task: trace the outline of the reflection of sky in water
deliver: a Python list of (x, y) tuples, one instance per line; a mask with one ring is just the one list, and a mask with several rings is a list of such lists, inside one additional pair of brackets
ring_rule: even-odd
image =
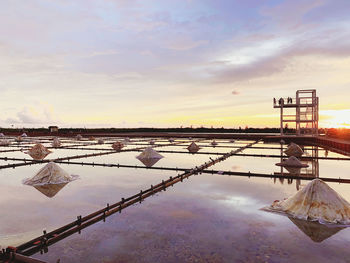
[[(61, 258), (61, 262), (108, 262), (196, 262), (306, 262), (345, 262), (350, 255), (347, 245), (350, 240), (350, 228), (343, 229), (318, 244), (306, 234), (308, 228), (294, 223), (287, 217), (262, 211), (260, 208), (292, 195), (296, 192), (295, 182), (289, 184), (268, 178), (254, 178), (238, 177), (215, 174), (203, 174), (193, 176), (161, 193), (108, 218), (106, 223), (101, 222), (83, 230), (81, 235), (76, 234), (50, 247), (48, 254), (34, 256), (51, 262)], [(33, 176), (44, 164), (39, 164), (12, 169), (0, 170), (0, 205), (2, 213), (0, 221), (0, 245), (15, 245), (41, 234), (43, 229), (51, 230), (76, 219), (76, 215), (85, 215), (103, 207), (107, 202), (111, 204), (176, 174), (175, 172), (156, 170), (82, 166), (78, 165), (59, 165), (69, 173), (79, 175), (80, 179), (69, 183), (50, 199), (33, 187), (22, 185), (21, 181), (25, 178)], [(279, 162), (279, 158), (263, 158), (234, 156), (210, 168), (216, 170), (248, 171), (269, 174), (280, 170), (274, 163)], [(182, 167), (191, 168), (217, 156), (202, 155), (161, 153), (164, 157), (154, 166)], [(99, 157), (80, 159), (76, 161), (114, 163), (143, 165), (135, 158), (140, 152), (123, 152)], [(319, 160), (320, 177), (346, 177), (350, 162)], [(345, 198), (350, 201), (350, 185), (344, 184), (329, 183), (329, 185)], [(80, 154), (77, 150), (53, 149), (59, 157)], [(159, 150), (170, 150), (185, 151), (184, 146), (159, 147)], [(201, 151), (228, 152), (230, 148), (216, 148), (203, 148)], [(241, 145), (234, 143), (224, 143), (218, 140), (219, 145)], [(272, 154), (271, 150), (257, 149), (265, 154)], [(23, 155), (23, 153), (14, 153), (15, 158)], [(85, 155), (91, 151), (81, 151)], [(92, 147), (106, 147), (98, 145)], [(268, 144), (273, 147), (278, 145)]]

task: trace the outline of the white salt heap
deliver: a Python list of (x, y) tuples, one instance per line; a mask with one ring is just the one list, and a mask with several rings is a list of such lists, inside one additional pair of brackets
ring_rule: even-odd
[(56, 148), (61, 146), (61, 142), (60, 142), (59, 138), (56, 137), (53, 139), (52, 146)]
[(20, 136), (23, 137), (27, 137), (27, 135), (28, 134), (24, 133)]
[(346, 224), (350, 224), (350, 204), (325, 183), (319, 179), (314, 179), (294, 195), (282, 201), (276, 200), (271, 206), (263, 209), (270, 211), (286, 213), (288, 215), (300, 219), (314, 221), (318, 221), (321, 223)]
[(304, 153), (302, 149), (296, 144), (294, 143), (290, 143), (290, 144), (286, 150), (283, 152), (288, 156), (292, 156), (299, 157), (303, 155)]
[(150, 145), (154, 145), (155, 143), (155, 141), (154, 140), (150, 140), (149, 143)]
[(189, 152), (194, 153), (198, 152), (200, 148), (195, 142), (192, 142), (187, 148)]
[(76, 140), (81, 140), (82, 139), (82, 135), (78, 134), (76, 137)]
[(34, 160), (40, 160), (44, 159), (47, 155), (51, 153), (48, 149), (41, 144), (36, 144), (27, 152), (26, 153), (30, 155)]
[(0, 146), (8, 146), (10, 143), (10, 141), (5, 139), (1, 139), (0, 142)]
[(4, 137), (5, 135), (2, 133), (0, 133), (0, 137)]
[(161, 159), (163, 158), (165, 158), (153, 149), (154, 148), (148, 147), (138, 156), (136, 158), (142, 162), (145, 166), (150, 167), (151, 167)]
[(41, 168), (37, 174), (31, 178), (28, 178), (23, 180), (23, 184), (28, 185), (34, 186), (38, 186), (52, 184), (62, 184), (70, 182), (77, 179), (78, 177), (79, 176), (70, 175), (55, 163), (54, 162), (50, 162), (47, 164), (42, 168)]
[(124, 146), (124, 144), (122, 142), (118, 141), (117, 141), (112, 144), (112, 148), (117, 151), (120, 151)]

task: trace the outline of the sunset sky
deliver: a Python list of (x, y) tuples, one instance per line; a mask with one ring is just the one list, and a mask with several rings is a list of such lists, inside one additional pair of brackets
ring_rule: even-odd
[(297, 89), (316, 89), (320, 100), (321, 127), (350, 127), (350, 0), (342, 0), (138, 0), (0, 0), (0, 127), (41, 127), (53, 124), (63, 127), (170, 127), (186, 126), (242, 127), (277, 127), (279, 123), (279, 112), (272, 107), (272, 97), (294, 96)]

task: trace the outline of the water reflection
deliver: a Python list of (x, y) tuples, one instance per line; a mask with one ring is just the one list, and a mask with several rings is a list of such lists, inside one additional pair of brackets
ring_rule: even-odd
[[(315, 146), (309, 146), (304, 152), (305, 154), (303, 155), (307, 158), (303, 158), (301, 161), (302, 164), (308, 165), (309, 166), (305, 168), (291, 167), (280, 167), (280, 171), (278, 172), (274, 172), (274, 175), (298, 176), (313, 178), (318, 178), (319, 176), (319, 162), (318, 158), (319, 154), (319, 147)], [(281, 156), (280, 160), (281, 164), (284, 160), (283, 151), (283, 145), (281, 142), (280, 147), (280, 156)], [(296, 189), (299, 190), (300, 188), (300, 181), (298, 178), (296, 181)], [(292, 184), (293, 180), (294, 179), (288, 179), (288, 184)], [(284, 178), (280, 178), (279, 181), (280, 181), (282, 185), (284, 182)], [(274, 180), (275, 184), (276, 180)]]
[(68, 183), (63, 183), (59, 184), (55, 184), (39, 185), (37, 185), (32, 186), (46, 196), (50, 198), (54, 197), (57, 193), (65, 187)]
[(333, 226), (329, 226), (315, 222), (308, 221), (295, 218), (291, 217), (288, 217), (299, 229), (313, 241), (318, 243), (322, 242), (327, 239), (334, 235), (340, 231), (346, 228), (346, 227)]

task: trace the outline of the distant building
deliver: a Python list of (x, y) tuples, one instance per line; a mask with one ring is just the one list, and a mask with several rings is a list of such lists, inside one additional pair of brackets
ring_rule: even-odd
[(49, 126), (48, 128), (50, 133), (58, 132), (58, 126)]

